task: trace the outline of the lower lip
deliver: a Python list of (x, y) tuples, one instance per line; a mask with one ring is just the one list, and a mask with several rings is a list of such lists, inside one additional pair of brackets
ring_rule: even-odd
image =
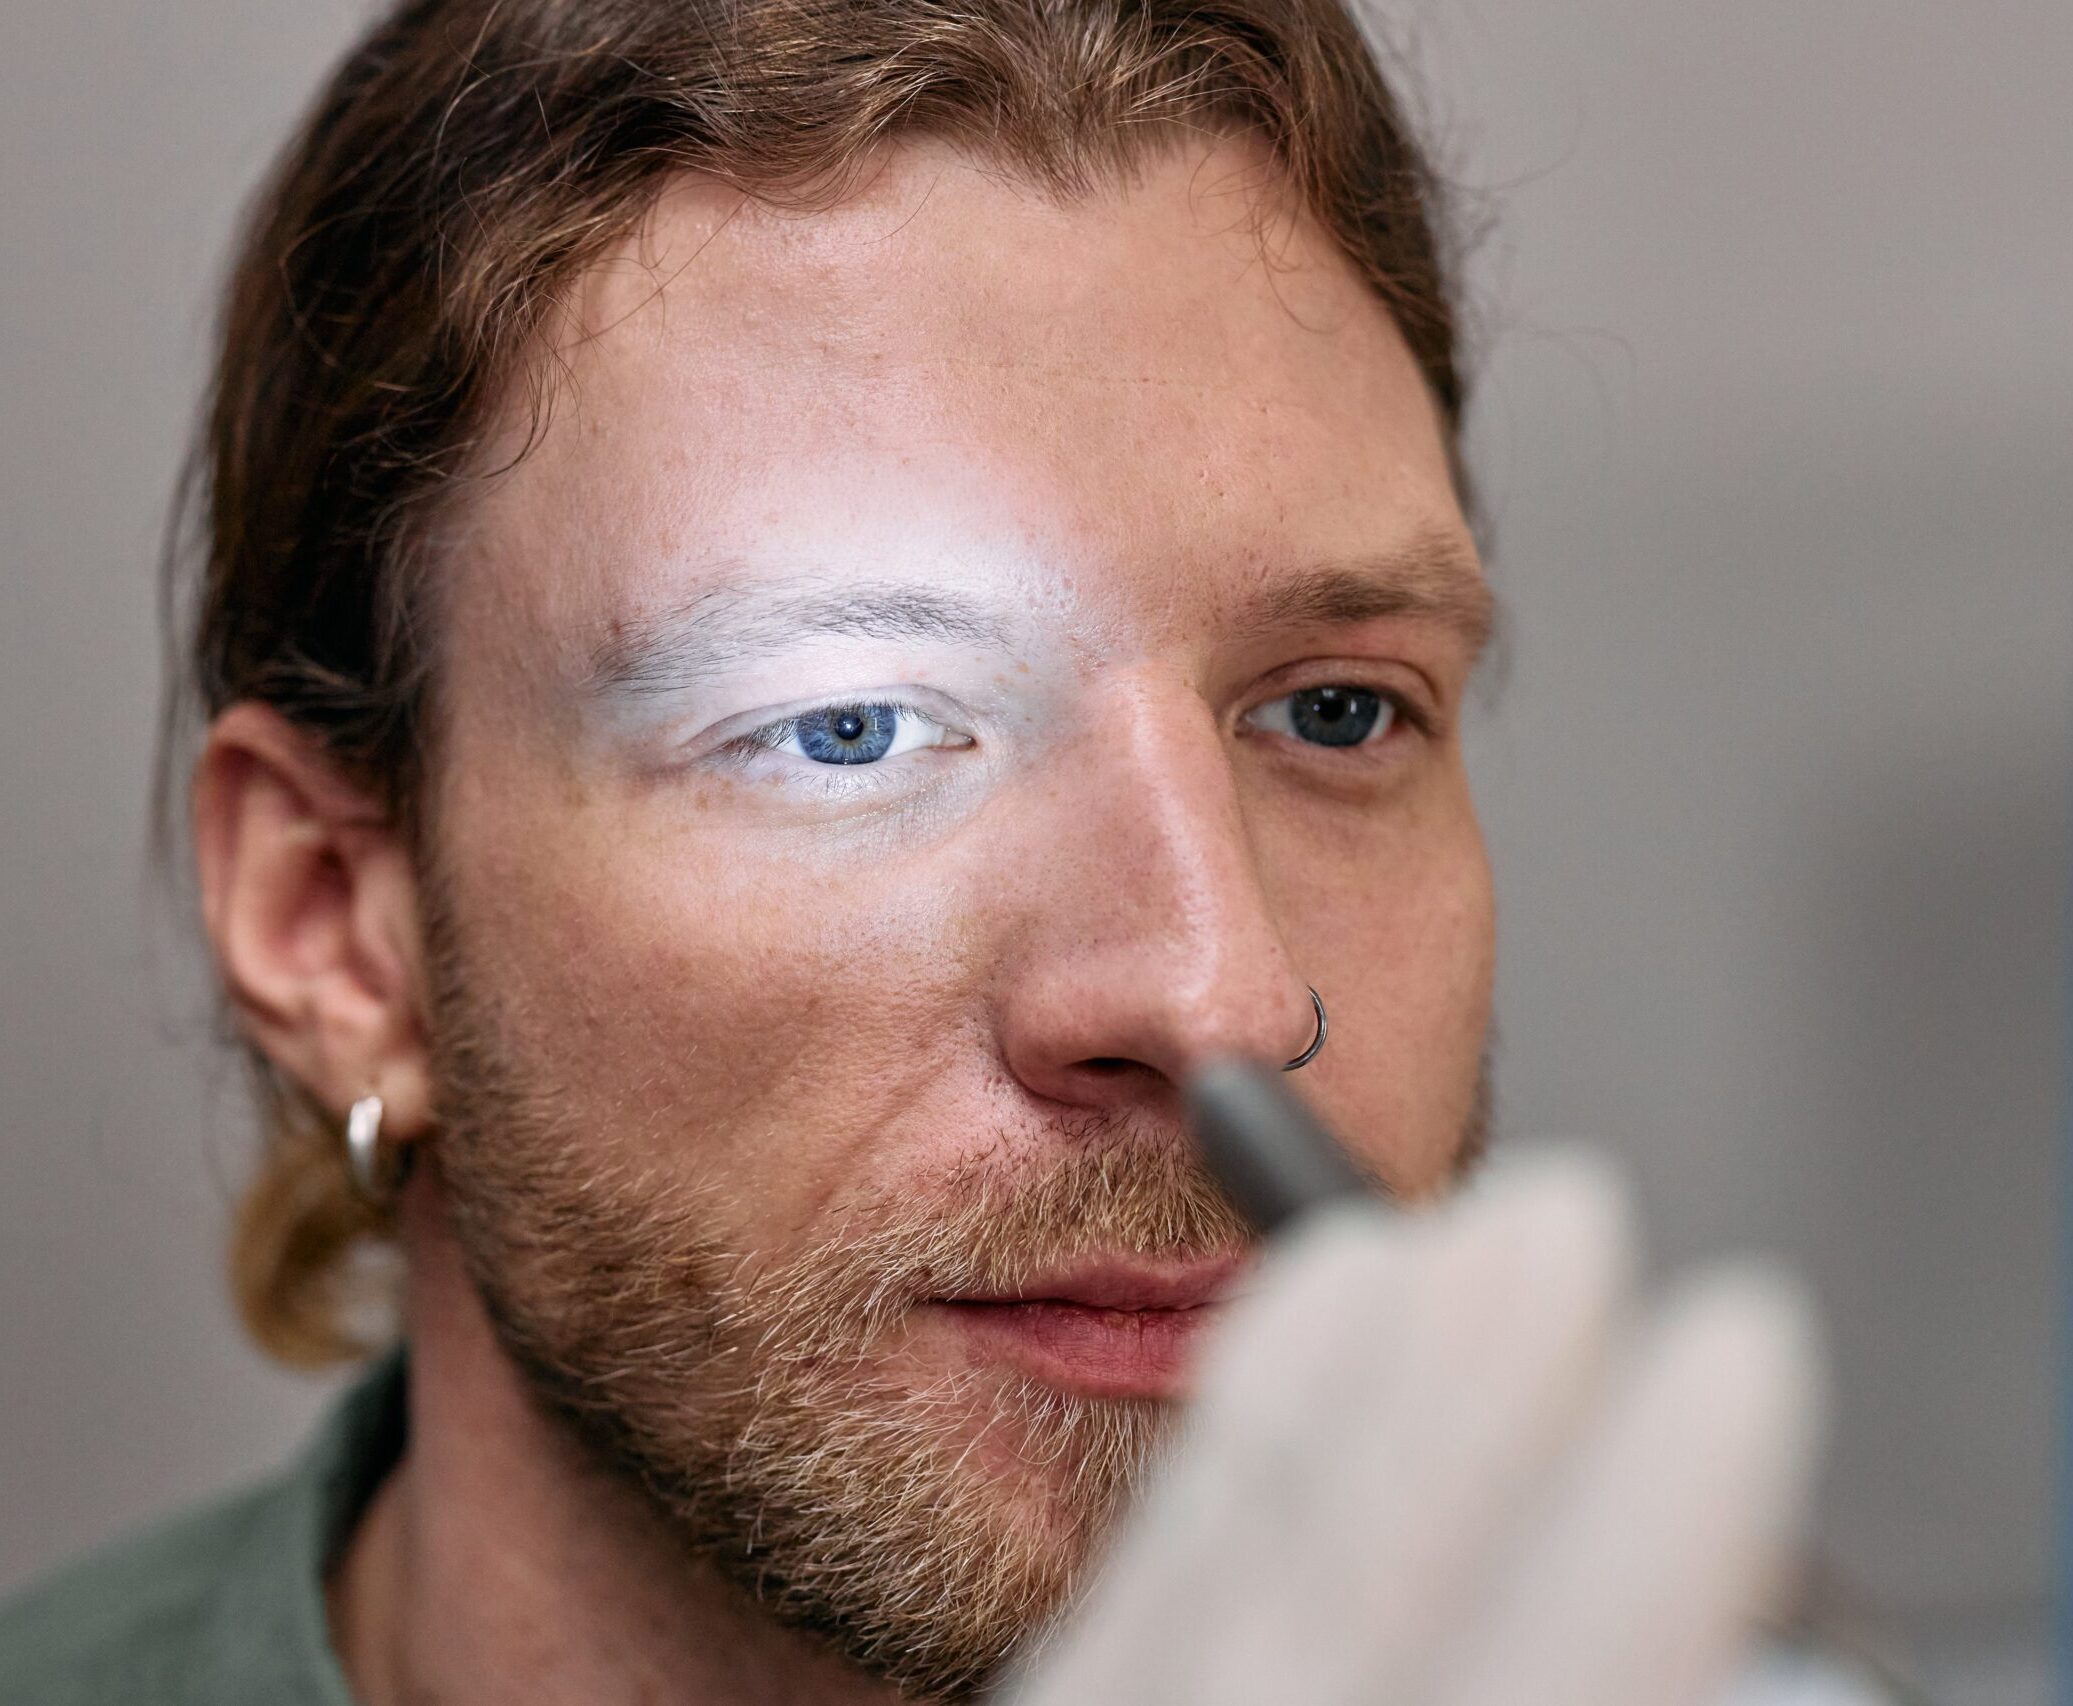
[(1129, 1310), (1047, 1300), (1019, 1302), (942, 1302), (929, 1305), (987, 1353), (1044, 1383), (1082, 1397), (1176, 1399), (1187, 1396), (1200, 1340), (1221, 1312), (1217, 1306)]

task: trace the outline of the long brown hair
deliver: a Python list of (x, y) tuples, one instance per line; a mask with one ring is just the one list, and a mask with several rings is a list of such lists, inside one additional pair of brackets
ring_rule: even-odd
[[(832, 204), (886, 138), (926, 132), (983, 154), (1064, 198), (1111, 180), (1175, 127), (1246, 132), (1264, 142), (1299, 201), (1331, 233), (1393, 314), (1434, 395), (1453, 450), (1464, 404), (1454, 299), (1432, 173), (1355, 21), (1338, 0), (409, 0), (378, 22), (338, 66), (255, 202), (229, 283), (213, 386), (168, 564), (166, 591), (177, 653), (161, 767), (163, 803), (199, 722), (244, 699), (263, 700), (311, 732), (413, 832), (431, 738), (431, 657), (421, 617), (432, 518), (444, 493), (482, 473), (476, 451), (515, 390), (543, 424), (547, 382), (529, 359), (543, 312), (569, 280), (636, 224), (666, 179), (687, 171), (800, 207)], [(290, 1362), (319, 1363), (357, 1349), (341, 1315), (350, 1247), (384, 1227), (352, 1194), (328, 1114), (254, 1052), (264, 1139), (233, 1237), (232, 1276), (243, 1316), (262, 1345)]]

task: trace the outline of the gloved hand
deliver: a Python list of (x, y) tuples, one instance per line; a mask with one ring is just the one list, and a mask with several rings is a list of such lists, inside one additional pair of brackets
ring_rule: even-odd
[(1823, 1384), (1810, 1314), (1791, 1283), (1760, 1269), (1729, 1270), (1638, 1309), (1626, 1199), (1608, 1171), (1573, 1154), (1497, 1166), (1446, 1208), (1405, 1212), (1351, 1204), (1320, 1211), (1273, 1250), (1213, 1344), (1180, 1450), (1125, 1529), (1087, 1598), (1004, 1692), (1018, 1706), (1704, 1706), (1735, 1669), (1794, 1535), (1818, 1438)]

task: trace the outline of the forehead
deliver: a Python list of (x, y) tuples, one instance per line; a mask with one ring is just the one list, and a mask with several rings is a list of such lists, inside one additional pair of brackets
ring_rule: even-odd
[(1254, 585), (1279, 563), (1363, 555), (1464, 530), (1452, 491), (1436, 410), (1395, 324), (1333, 243), (1277, 194), (1262, 155), (1226, 140), (1153, 155), (1133, 183), (1062, 201), (947, 145), (919, 142), (887, 150), (863, 185), (830, 210), (779, 210), (702, 180), (673, 184), (640, 229), (579, 281), (548, 328), (551, 418), (537, 446), (475, 504), (452, 593), (482, 624), (579, 653), (615, 621), (692, 595), (715, 576), (889, 574), (959, 582), (981, 577), (1093, 621), (1169, 614), (1179, 587), (1200, 603)]

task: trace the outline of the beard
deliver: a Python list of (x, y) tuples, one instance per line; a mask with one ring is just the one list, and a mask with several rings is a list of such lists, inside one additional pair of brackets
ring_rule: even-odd
[[(1116, 1518), (1175, 1434), (1176, 1407), (1160, 1400), (1080, 1397), (994, 1366), (930, 1367), (898, 1354), (913, 1309), (935, 1298), (1012, 1294), (1041, 1271), (1094, 1251), (1184, 1260), (1232, 1253), (1252, 1234), (1179, 1134), (1108, 1116), (1059, 1123), (1037, 1153), (1011, 1157), (1006, 1145), (925, 1179), (910, 1177), (843, 1199), (831, 1233), (781, 1259), (716, 1241), (710, 1229), (734, 1223), (724, 1184), (621, 1158), (553, 1086), (527, 1075), (528, 1054), (468, 972), (449, 899), (432, 884), (427, 959), (433, 1061), (440, 1102), (433, 1158), (442, 1176), (458, 1244), (499, 1339), (540, 1405), (605, 1473), (645, 1495), (688, 1554), (772, 1617), (917, 1700), (968, 1701), (1053, 1625), (1074, 1599)], [(1462, 1155), (1479, 1153), (1488, 1107), (1486, 1066)], [(666, 1133), (649, 1153), (681, 1155)]]
[(494, 1008), (473, 993), (445, 906), (428, 955), (440, 1170), (461, 1252), (500, 1341), (541, 1405), (609, 1475), (642, 1491), (692, 1557), (751, 1598), (760, 1610), (918, 1700), (969, 1700), (1069, 1604), (1099, 1543), (1172, 1434), (1176, 1407), (1160, 1400), (1082, 1398), (1001, 1368), (917, 1366), (897, 1353), (913, 1307), (944, 1296), (1010, 1294), (1045, 1268), (1095, 1250), (1181, 1259), (1229, 1254), (1251, 1241), (1249, 1229), (1174, 1133), (1159, 1137), (1113, 1119), (1080, 1120), (1022, 1162), (992, 1155), (842, 1202), (838, 1230), (781, 1260), (717, 1243), (708, 1229), (727, 1224), (725, 1187), (615, 1160), (549, 1086), (530, 1082)]

